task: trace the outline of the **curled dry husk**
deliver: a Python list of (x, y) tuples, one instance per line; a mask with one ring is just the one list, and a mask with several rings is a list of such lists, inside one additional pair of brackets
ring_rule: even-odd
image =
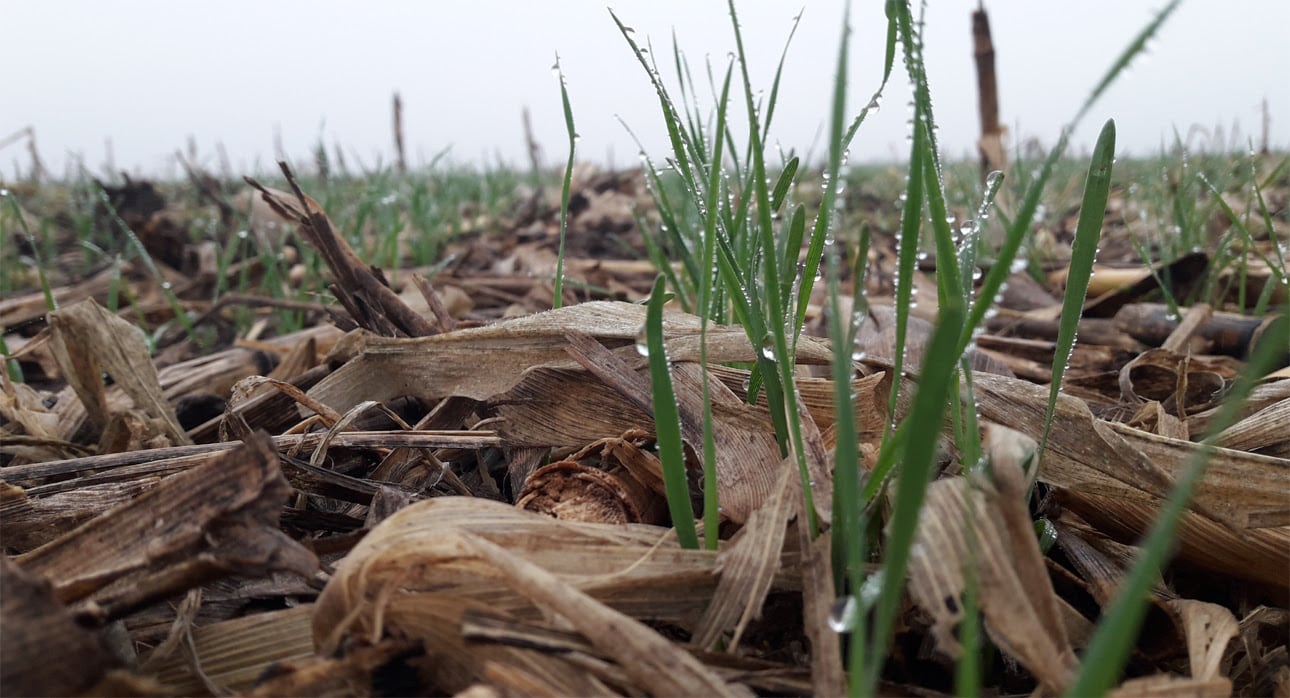
[[(622, 662), (614, 680), (595, 677), (572, 659), (525, 648), (466, 642), (461, 633), (462, 616), (469, 612), (499, 613), (518, 619), (541, 619), (581, 632), (606, 656), (654, 664), (655, 679), (665, 666), (674, 682), (665, 692), (738, 694), (746, 688), (725, 683), (684, 650), (639, 621), (665, 621), (687, 629), (694, 628), (718, 585), (716, 552), (680, 549), (672, 532), (656, 526), (592, 524), (555, 520), (482, 499), (446, 497), (416, 503), (396, 513), (371, 532), (342, 562), (317, 602), (313, 628), (315, 642), (324, 655), (345, 647), (378, 643), (383, 637), (410, 637), (423, 641), (427, 653), (418, 665), (424, 684), (443, 691), (460, 691), (503, 667), (533, 676), (551, 691), (583, 695), (609, 690), (656, 693), (661, 687), (643, 685), (644, 676)], [(795, 587), (796, 564), (784, 563), (773, 585), (780, 589)], [(624, 674), (631, 684), (608, 686), (603, 681), (621, 681)], [(607, 626), (615, 632), (596, 637)]]

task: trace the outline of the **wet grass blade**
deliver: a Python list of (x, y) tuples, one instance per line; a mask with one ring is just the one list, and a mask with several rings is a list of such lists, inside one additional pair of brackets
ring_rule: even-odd
[[(864, 674), (867, 685), (863, 695), (875, 695), (879, 676), (885, 660), (904, 586), (904, 581), (920, 511), (932, 473), (938, 439), (921, 437), (908, 439), (903, 450), (904, 456), (895, 496), (895, 502), (884, 549), (885, 555), (881, 586), (875, 607), (869, 659)], [(941, 424), (958, 365), (957, 341), (963, 328), (965, 311), (962, 301), (952, 295), (940, 310), (939, 319), (930, 339), (925, 362), (911, 410), (905, 424), (923, 428)]]
[(1127, 68), (1137, 56), (1145, 51), (1150, 41), (1180, 4), (1181, 0), (1174, 0), (1155, 15), (1149, 23), (1143, 27), (1130, 43), (1122, 50), (1103, 77), (1091, 92), (1072, 124), (1082, 119), (1094, 102), (1102, 96), (1123, 70)]
[[(781, 237), (784, 242), (782, 251), (783, 264), (782, 269), (796, 269), (798, 259), (805, 230), (805, 207), (800, 204), (794, 208), (792, 214), (784, 225), (785, 230)], [(795, 278), (791, 276), (786, 275), (781, 281), (781, 297), (788, 298), (792, 295), (792, 289)]]
[[(718, 546), (719, 508), (714, 429), (711, 403), (710, 377), (706, 370), (707, 362), (707, 333), (710, 320), (713, 315), (714, 293), (714, 275), (716, 260), (716, 243), (718, 232), (718, 216), (710, 215), (704, 219), (703, 256), (703, 275), (698, 281), (698, 304), (701, 321), (700, 350), (700, 366), (705, 367), (703, 381), (704, 431), (701, 455), (704, 478), (704, 546), (714, 551)], [(707, 187), (704, 209), (711, 212), (717, 209), (722, 198), (722, 172), (723, 150), (727, 125), (726, 117), (733, 65), (728, 65), (723, 83), (716, 116), (712, 155), (708, 162)]]
[[(853, 354), (859, 318), (863, 317), (864, 260), (867, 254), (869, 232), (866, 227), (861, 233), (859, 264), (853, 278), (857, 290), (853, 299), (853, 312), (848, 316), (842, 311), (839, 286), (839, 255), (835, 245), (826, 250), (830, 320), (829, 327), (833, 353), (831, 367), (834, 390), (836, 437), (834, 452), (834, 481), (833, 504), (835, 558), (842, 561), (843, 586), (853, 598), (858, 594), (863, 582), (864, 542), (865, 532), (861, 518), (863, 508), (860, 495), (862, 465), (857, 430), (846, 427), (855, 423), (855, 397), (852, 393)], [(851, 692), (858, 692), (866, 640), (862, 613), (857, 613), (857, 627), (851, 629), (851, 648), (847, 664), (851, 668), (849, 685)]]
[[(895, 295), (896, 326), (895, 349), (893, 360), (893, 375), (899, 377), (904, 371), (904, 351), (907, 333), (910, 305), (913, 300), (913, 283), (922, 217), (924, 179), (921, 170), (925, 161), (921, 154), (920, 130), (916, 129), (914, 136), (915, 141), (910, 162), (907, 187), (903, 204), (900, 236), (898, 242), (898, 252)], [(894, 419), (901, 380), (893, 380), (888, 402), (888, 413)]]
[(1109, 607), (1104, 610), (1103, 617), (1082, 659), (1082, 668), (1075, 682), (1067, 692), (1068, 696), (1103, 695), (1119, 680), (1140, 630), (1146, 613), (1150, 588), (1173, 548), (1176, 529), (1188, 502), (1203, 478), (1218, 436), (1237, 419), (1241, 407), (1259, 380), (1274, 368), (1290, 342), (1290, 315), (1282, 314), (1268, 329), (1209, 427), (1207, 435), (1188, 461), (1146, 538), (1140, 555)]
[[(845, 159), (849, 134), (844, 140), (843, 127), (845, 116), (846, 93), (850, 30), (850, 2), (844, 8), (842, 35), (840, 41), (833, 88), (829, 134), (829, 159), (823, 182), (824, 188), (820, 207), (817, 213), (801, 275), (801, 286), (792, 322), (794, 340), (801, 331), (826, 242), (832, 233), (833, 221), (839, 188), (842, 163)], [(868, 110), (867, 106), (855, 123), (858, 128)]]
[(1113, 120), (1108, 120), (1102, 129), (1096, 142), (1086, 181), (1076, 230), (1073, 242), (1053, 362), (1049, 396), (1039, 451), (1039, 463), (1043, 460), (1055, 412), (1055, 408), (1064, 373), (1076, 340), (1076, 335), (1098, 249), (1109, 193), (1115, 150), (1115, 125)]
[(563, 292), (565, 245), (568, 223), (568, 218), (572, 172), (574, 165), (578, 135), (576, 131), (565, 77), (560, 66), (559, 57), (557, 53), (554, 69), (559, 80), (564, 118), (567, 130), (569, 150), (562, 186), (560, 218), (560, 227), (553, 297), (553, 308), (561, 308), (563, 301)]
[[(678, 298), (686, 310), (694, 313), (698, 281), (700, 275), (699, 264), (691, 250), (691, 241), (685, 238), (684, 234), (689, 228), (686, 221), (673, 203), (665, 182), (654, 162), (647, 154), (643, 145), (627, 123), (620, 116), (618, 120), (637, 146), (643, 159), (645, 182), (659, 216), (662, 231), (658, 238), (648, 233), (643, 236), (649, 251), (657, 269), (668, 276), (672, 288), (678, 292)], [(669, 252), (682, 262), (686, 282), (683, 286), (665, 257)], [(649, 231), (650, 227), (643, 224), (642, 217), (637, 223), (641, 231)]]
[(658, 72), (645, 57), (646, 53), (640, 47), (633, 36), (634, 30), (624, 24), (611, 9), (610, 15), (649, 77), (659, 99), (672, 150), (676, 161), (676, 170), (686, 181), (687, 185), (691, 191), (698, 191), (691, 164), (692, 159), (698, 160), (698, 150), (682, 126), (681, 116), (670, 98)]
[(784, 165), (771, 195), (771, 202), (772, 210), (778, 211), (784, 200), (794, 181), (800, 164), (800, 159), (794, 156)]
[[(763, 385), (782, 450), (794, 456), (802, 482), (808, 528), (813, 538), (819, 531), (818, 516), (815, 510), (799, 416), (799, 406), (794, 380), (795, 330), (790, 338), (785, 315), (786, 299), (782, 291), (781, 281), (787, 273), (777, 256), (769, 187), (767, 182), (764, 145), (748, 67), (748, 59), (734, 1), (728, 3), (736, 45), (736, 59), (741, 75), (749, 124), (749, 147), (751, 158), (748, 175), (751, 179), (756, 204), (754, 234), (759, 243), (760, 265), (749, 265), (746, 269), (751, 279), (749, 286), (759, 287), (764, 298), (764, 304), (760, 309), (764, 314), (760, 336), (749, 335), (755, 346), (761, 346), (758, 364), (761, 368)], [(808, 291), (804, 274), (803, 291)]]
[[(925, 132), (922, 137), (924, 161), (922, 170), (925, 180), (925, 187), (936, 253), (936, 266), (938, 302), (943, 303), (948, 294), (960, 294), (964, 284), (960, 277), (958, 254), (944, 197), (943, 184), (935, 157), (935, 151), (928, 120), (917, 120), (916, 128)], [(927, 108), (930, 115), (930, 104)]]
[(972, 303), (981, 232), (990, 216), (997, 194), (1004, 179), (1004, 173), (996, 170), (987, 176), (982, 201), (977, 210), (975, 218), (967, 224), (967, 228), (958, 243), (959, 251), (960, 278), (962, 283), (962, 292), (966, 303)]
[[(7, 200), (13, 216), (18, 223), (26, 240), (32, 251), (36, 272), (47, 310), (52, 311), (57, 310), (57, 304), (54, 298), (50, 284), (45, 271), (45, 263), (42, 253), (43, 246), (38, 243), (31, 232), (21, 209), (12, 193), (7, 190), (0, 190), (0, 196)], [(13, 366), (17, 366), (16, 361)]]
[(686, 548), (698, 548), (698, 540), (688, 487), (679, 413), (670, 372), (670, 364), (667, 357), (662, 324), (663, 307), (666, 302), (664, 280), (660, 274), (656, 279), (647, 307), (646, 334), (658, 452), (662, 467), (667, 501), (679, 543)]

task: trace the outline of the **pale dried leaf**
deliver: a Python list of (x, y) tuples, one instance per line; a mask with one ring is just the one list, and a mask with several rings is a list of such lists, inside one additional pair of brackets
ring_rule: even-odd
[(109, 407), (102, 377), (105, 371), (133, 402), (135, 407), (163, 423), (173, 445), (192, 443), (176, 420), (173, 410), (165, 399), (142, 332), (139, 328), (107, 311), (91, 299), (49, 313), (53, 351), (66, 378), (89, 412), (90, 419), (102, 429), (109, 422)]
[(638, 686), (656, 694), (671, 695), (752, 696), (746, 687), (730, 684), (685, 651), (643, 624), (600, 603), (539, 566), (481, 537), (466, 532), (463, 537), (468, 546), (476, 549), (483, 561), (501, 572), (504, 580), (515, 592), (531, 599), (540, 606), (565, 618), (600, 650), (617, 660), (622, 669), (637, 682)]
[[(1009, 443), (993, 447), (994, 486), (972, 487), (964, 477), (937, 481), (930, 486), (910, 560), (910, 590), (917, 603), (933, 616), (932, 634), (944, 652), (954, 657), (961, 649), (952, 631), (962, 619), (966, 569), (974, 569), (978, 577), (980, 606), (989, 634), (1003, 651), (1018, 659), (1049, 692), (1061, 692), (1074, 676), (1078, 665), (1064, 625), (1071, 616), (1064, 612), (1047, 575), (1024, 501), (1024, 475)], [(1006, 436), (1001, 428), (991, 427), (989, 439), (1015, 442), (1016, 435)]]
[(728, 630), (734, 629), (726, 649), (734, 653), (749, 620), (758, 617), (778, 567), (789, 519), (800, 507), (796, 500), (801, 498), (800, 479), (794, 468), (784, 467), (772, 493), (763, 506), (754, 511), (734, 540), (726, 544), (719, 554), (718, 561), (721, 576), (711, 604), (707, 607), (692, 640), (695, 645), (711, 650)]
[(1201, 681), (1208, 681), (1228, 678), (1221, 675), (1221, 666), (1228, 643), (1239, 634), (1239, 624), (1230, 610), (1220, 605), (1187, 599), (1166, 602), (1181, 619), (1183, 632), (1186, 638), (1192, 678)]
[[(1171, 439), (1093, 417), (1082, 400), (1063, 395), (1058, 400), (1055, 422), (1062, 428), (1052, 430), (1041, 467), (1040, 480), (1085, 493), (1150, 501), (1168, 496), (1178, 475), (1201, 446), (1191, 442)], [(1204, 480), (1199, 484), (1190, 507), (1235, 528), (1284, 526), (1290, 519), (1290, 460), (1275, 458), (1217, 447), (1211, 454)], [(1037, 440), (1042, 434), (1048, 394), (1047, 388), (996, 375), (979, 373), (974, 378), (983, 418), (997, 423), (1006, 424)]]

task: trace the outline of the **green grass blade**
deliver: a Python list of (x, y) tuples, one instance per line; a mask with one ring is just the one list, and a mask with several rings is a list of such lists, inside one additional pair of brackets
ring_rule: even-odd
[(2, 333), (0, 335), (0, 355), (3, 356), (9, 380), (15, 383), (20, 383), (24, 382), (24, 375), (19, 361), (13, 358)]
[(668, 93), (657, 71), (645, 57), (644, 53), (633, 36), (634, 30), (623, 24), (611, 8), (610, 15), (649, 77), (659, 99), (673, 152), (677, 160), (677, 172), (687, 180), (687, 184), (691, 191), (697, 191), (697, 186), (691, 166), (692, 155), (699, 153), (693, 143), (689, 141), (686, 131), (680, 126), (681, 118)]
[[(1285, 262), (1280, 256), (1280, 246), (1276, 245), (1271, 246), (1277, 256), (1276, 260), (1264, 254), (1254, 242), (1253, 236), (1248, 227), (1239, 215), (1235, 213), (1216, 186), (1202, 176), (1203, 185), (1207, 188), (1231, 224), (1228, 234), (1223, 237), (1217, 247), (1219, 254), (1226, 253), (1232, 236), (1239, 235), (1243, 241), (1246, 253), (1252, 253), (1271, 269), (1280, 273), (1284, 278), (1286, 269)], [(1253, 185), (1256, 195), (1256, 200), (1261, 208), (1266, 230), (1275, 230), (1262, 195), (1262, 189), (1256, 181)], [(1266, 284), (1262, 295), (1253, 311), (1255, 315), (1266, 314), (1266, 306), (1272, 292), (1275, 288), (1275, 279)], [(1216, 255), (1214, 267), (1211, 271), (1210, 285), (1215, 284), (1225, 264), (1219, 264), (1220, 260)], [(1170, 309), (1177, 314), (1176, 309)]]
[(567, 86), (567, 81), (560, 66), (559, 57), (557, 53), (554, 69), (559, 80), (564, 118), (567, 130), (569, 150), (562, 186), (560, 217), (560, 227), (554, 287), (553, 308), (561, 308), (563, 301), (564, 259), (565, 246), (568, 224), (568, 214), (572, 174), (578, 138), (575, 127)]
[[(837, 254), (828, 254), (830, 313), (830, 337), (832, 341), (833, 357), (831, 364), (834, 384), (834, 405), (837, 428), (834, 455), (834, 485), (833, 508), (835, 520), (834, 539), (841, 552), (847, 589), (853, 594), (858, 593), (862, 579), (862, 541), (859, 494), (861, 464), (857, 434), (853, 427), (855, 415), (851, 384), (853, 376), (850, 344), (846, 341), (851, 329), (841, 310), (837, 280)], [(852, 642), (862, 643), (861, 635), (853, 634)], [(852, 679), (858, 678), (860, 672), (852, 672)]]
[[(1266, 314), (1272, 295), (1276, 288), (1278, 279), (1285, 280), (1290, 277), (1287, 273), (1286, 261), (1283, 255), (1282, 245), (1271, 245), (1275, 257), (1275, 261), (1262, 253), (1257, 246), (1251, 245), (1256, 255), (1260, 256), (1276, 276), (1267, 280), (1264, 284), (1254, 308), (1254, 314), (1259, 316)], [(1255, 177), (1252, 182), (1252, 187), (1257, 205), (1267, 230), (1275, 230), (1271, 213), (1264, 197), (1263, 190)]]
[(967, 224), (958, 245), (959, 249), (960, 278), (962, 283), (962, 290), (965, 301), (971, 303), (980, 243), (981, 233), (988, 219), (996, 197), (1004, 178), (1002, 171), (994, 171), (988, 175), (985, 184), (985, 191), (981, 203), (976, 212), (975, 218)]
[[(862, 467), (858, 434), (854, 427), (856, 415), (852, 390), (853, 369), (852, 356), (859, 314), (854, 310), (849, 316), (843, 313), (840, 300), (838, 252), (835, 244), (826, 251), (830, 317), (829, 328), (833, 354), (831, 368), (834, 390), (836, 437), (834, 452), (834, 484), (833, 501), (835, 546), (840, 555), (846, 590), (857, 596), (863, 582), (864, 534), (861, 519), (860, 485)], [(850, 662), (849, 689), (853, 694), (859, 692), (865, 640), (863, 628), (854, 628), (851, 635), (852, 651)], [(854, 279), (857, 288), (863, 289), (863, 265), (858, 265), (858, 271)], [(861, 248), (868, 248), (867, 231), (862, 233)]]
[[(903, 589), (903, 584), (921, 508), (932, 474), (937, 446), (937, 438), (915, 438), (907, 441), (896, 491), (894, 508), (887, 535), (881, 587), (875, 609), (869, 659), (866, 667), (867, 695), (874, 695), (891, 636)], [(951, 296), (940, 310), (939, 320), (930, 339), (923, 369), (906, 423), (921, 426), (941, 424), (958, 363), (957, 341), (962, 331), (965, 313), (962, 301)]]
[[(703, 378), (704, 432), (701, 456), (704, 476), (704, 546), (712, 551), (718, 548), (719, 508), (714, 429), (711, 404), (710, 377), (706, 370), (707, 362), (707, 333), (714, 300), (713, 275), (715, 265), (718, 216), (709, 214), (704, 220), (703, 257), (703, 275), (699, 282), (698, 293), (701, 323), (700, 366), (705, 367)], [(715, 211), (722, 201), (722, 165), (727, 121), (726, 117), (733, 66), (728, 64), (716, 114), (712, 156), (708, 161), (708, 173), (705, 209), (710, 212)]]
[[(706, 162), (702, 158), (708, 148), (706, 132), (704, 128), (702, 111), (698, 103), (693, 80), (688, 61), (679, 47), (679, 42), (673, 27), (672, 37), (673, 58), (682, 108), (685, 115), (685, 125), (686, 131), (694, 145), (696, 154), (701, 157), (695, 162)], [(654, 63), (653, 53), (649, 62)], [(653, 68), (657, 73), (657, 65)]]
[(915, 129), (909, 169), (907, 187), (903, 204), (900, 236), (898, 242), (898, 253), (895, 295), (896, 326), (895, 351), (893, 358), (893, 375), (897, 377), (893, 382), (888, 401), (888, 413), (894, 421), (900, 381), (904, 366), (904, 353), (908, 324), (910, 306), (913, 299), (913, 283), (922, 217), (924, 179), (922, 175), (924, 159), (921, 155), (921, 130)]
[(848, 128), (842, 141), (843, 149), (848, 148), (859, 128), (862, 124), (871, 109), (877, 110), (881, 105), (882, 95), (889, 80), (894, 64), (898, 33), (896, 7), (900, 0), (887, 0), (885, 10), (888, 20), (885, 48), (883, 76), (880, 85), (871, 98), (869, 103), (856, 117)]
[[(962, 524), (965, 528), (968, 548), (968, 562), (964, 567), (963, 620), (959, 628), (960, 656), (955, 664), (955, 691), (960, 696), (977, 696), (982, 694), (982, 633), (980, 609), (980, 573), (982, 559), (976, 523), (978, 501), (968, 496)], [(983, 463), (978, 418), (969, 357), (960, 355), (960, 378), (965, 388), (955, 395), (955, 420), (956, 430), (955, 441), (960, 450), (962, 463), (967, 474), (979, 470)]]
[(114, 223), (125, 236), (158, 285), (167, 304), (189, 337), (202, 344), (201, 338), (195, 334), (191, 319), (172, 289), (170, 284), (156, 265), (150, 254), (137, 235), (121, 217), (109, 198), (106, 190), (101, 185), (98, 192), (99, 197)]
[[(797, 392), (794, 386), (794, 342), (789, 341), (781, 283), (780, 261), (777, 257), (769, 189), (766, 174), (764, 146), (761, 136), (757, 109), (749, 75), (747, 55), (733, 0), (728, 3), (736, 44), (736, 56), (744, 89), (745, 103), (749, 121), (749, 145), (751, 164), (748, 175), (752, 181), (756, 205), (756, 236), (760, 243), (761, 291), (764, 295), (766, 319), (760, 341), (762, 349), (758, 363), (762, 366), (764, 387), (772, 416), (775, 420), (782, 449), (790, 443), (793, 447), (787, 451), (795, 457), (802, 482), (809, 529), (813, 537), (819, 531), (802, 437)], [(779, 429), (782, 425), (787, 431), (787, 439)], [(755, 346), (760, 342), (752, 335)], [(750, 275), (756, 272), (749, 266)]]
[[(798, 204), (784, 226), (785, 231), (781, 238), (784, 242), (781, 254), (783, 260), (782, 269), (796, 269), (805, 230), (805, 206)], [(787, 298), (791, 295), (793, 283), (795, 279), (786, 275), (781, 281), (781, 297)]]
[(778, 211), (793, 183), (800, 164), (800, 159), (795, 156), (790, 159), (784, 166), (782, 171), (779, 176), (770, 198), (772, 211)]
[[(842, 30), (834, 76), (829, 133), (829, 161), (824, 177), (824, 187), (822, 199), (816, 218), (801, 275), (801, 287), (792, 322), (794, 340), (801, 331), (826, 242), (831, 234), (840, 181), (842, 164), (847, 146), (843, 136), (843, 125), (845, 117), (847, 74), (850, 32), (850, 3), (845, 4)], [(864, 111), (858, 121), (863, 121)]]
[(1115, 125), (1113, 120), (1108, 120), (1102, 129), (1095, 146), (1086, 181), (1076, 231), (1074, 237), (1056, 343), (1045, 422), (1039, 448), (1039, 462), (1043, 461), (1064, 373), (1076, 340), (1076, 333), (1098, 249), (1109, 192), (1115, 152)]
[[(12, 193), (7, 190), (0, 190), (0, 195), (8, 201), (11, 211), (30, 247), (31, 247), (37, 275), (47, 310), (52, 311), (57, 310), (57, 304), (52, 292), (51, 286), (45, 272), (45, 263), (42, 253), (42, 246), (36, 240), (31, 232), (21, 209)], [(15, 361), (14, 366), (18, 366)]]
[(927, 120), (917, 119), (915, 128), (924, 132), (921, 142), (924, 146), (922, 156), (924, 160), (922, 171), (925, 179), (925, 187), (936, 252), (936, 268), (938, 295), (938, 302), (943, 303), (948, 294), (959, 294), (964, 285), (960, 277), (958, 254), (950, 224), (944, 196), (943, 186), (936, 161), (935, 150)]
[(1150, 41), (1180, 4), (1181, 0), (1172, 0), (1167, 6), (1158, 12), (1148, 24), (1144, 26), (1129, 44), (1122, 50), (1103, 77), (1091, 92), (1072, 123), (1077, 123), (1114, 82), (1121, 72), (1126, 69), (1139, 54), (1145, 51)]
[[(653, 161), (646, 153), (643, 145), (629, 126), (619, 116), (618, 120), (636, 144), (643, 159), (645, 184), (653, 200), (663, 229), (657, 239), (646, 231), (651, 229), (643, 224), (643, 218), (639, 219), (638, 226), (643, 233), (647, 248), (656, 268), (669, 277), (669, 284), (677, 293), (682, 306), (688, 311), (695, 311), (695, 296), (700, 276), (699, 263), (690, 249), (690, 244), (683, 236), (688, 227), (671, 200), (663, 179)], [(679, 259), (685, 272), (686, 284), (682, 286), (667, 260), (665, 251)]]
[(689, 493), (679, 415), (664, 339), (662, 322), (665, 299), (664, 279), (661, 275), (656, 278), (647, 309), (646, 333), (658, 451), (663, 471), (666, 497), (679, 543), (686, 548), (698, 548), (698, 538)]
[(1146, 614), (1148, 595), (1158, 572), (1167, 560), (1179, 521), (1195, 489), (1202, 481), (1218, 436), (1237, 419), (1241, 407), (1259, 380), (1272, 369), (1290, 344), (1290, 315), (1282, 315), (1270, 326), (1209, 427), (1208, 433), (1184, 467), (1145, 540), (1141, 554), (1110, 605), (1103, 613), (1103, 617), (1083, 657), (1081, 670), (1066, 696), (1088, 696), (1105, 694), (1121, 676)]

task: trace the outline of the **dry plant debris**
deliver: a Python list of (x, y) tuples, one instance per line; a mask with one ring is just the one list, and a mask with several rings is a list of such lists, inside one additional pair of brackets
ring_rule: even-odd
[[(139, 181), (109, 192), (150, 250), (205, 340), (170, 331), (153, 347), (135, 323), (173, 320), (155, 278), (128, 267), (134, 314), (106, 311), (110, 277), (99, 271), (52, 290), (62, 309), (47, 315), (38, 294), (0, 298), (0, 321), (30, 380), (0, 383), (0, 539), (4, 543), (0, 684), (9, 693), (293, 694), (630, 695), (839, 694), (845, 638), (828, 627), (834, 595), (829, 533), (812, 540), (802, 524), (802, 485), (792, 460), (782, 458), (764, 399), (749, 401), (747, 365), (757, 354), (740, 327), (709, 327), (706, 365), (699, 364), (699, 319), (672, 308), (663, 320), (697, 513), (703, 412), (712, 409), (721, 515), (719, 551), (684, 550), (671, 531), (654, 431), (648, 369), (635, 346), (646, 318), (639, 300), (655, 273), (640, 257), (638, 222), (651, 219), (639, 176), (578, 169), (567, 272), (579, 280), (563, 309), (550, 311), (557, 210), (548, 192), (526, 190), (512, 219), (491, 222), (467, 211), (467, 229), (504, 228), (508, 235), (470, 234), (452, 243), (448, 266), (394, 275), (369, 264), (285, 169), (290, 194), (261, 186), (225, 202), (217, 185), (200, 188), (224, 218), (246, 209), (257, 244), (317, 249), (340, 307), (240, 294), (203, 302), (221, 274), (263, 275), (263, 263), (249, 257), (221, 270), (203, 247), (168, 235), (185, 215)], [(948, 689), (968, 585), (976, 585), (985, 631), (1002, 656), (987, 667), (992, 692), (1054, 695), (1067, 688), (1100, 610), (1112, 597), (1146, 531), (1268, 320), (1196, 303), (1177, 318), (1148, 296), (1161, 275), (1185, 285), (1209, 264), (1203, 253), (1159, 269), (1098, 267), (1041, 469), (1027, 478), (1021, 463), (1042, 435), (1062, 279), (1016, 275), (971, 358), (992, 468), (969, 478), (946, 436), (951, 425), (922, 425), (921, 438), (941, 439), (941, 473), (928, 492), (883, 692), (929, 695)], [(1266, 377), (1220, 442), (1179, 530), (1177, 556), (1154, 586), (1151, 614), (1120, 695), (1290, 695), (1290, 437), (1290, 376)], [(914, 386), (934, 307), (921, 305), (911, 326), (908, 375), (893, 378), (894, 314), (879, 298), (890, 293), (891, 242), (879, 237), (871, 253), (870, 304), (854, 374), (855, 425), (835, 423), (828, 342), (804, 335), (795, 357), (814, 499), (827, 523), (835, 434), (855, 429), (867, 468), (877, 460), (892, 380)], [(302, 313), (313, 326), (277, 334), (269, 308)], [(1057, 540), (1045, 555), (1034, 534), (1035, 518), (1049, 520)], [(230, 317), (248, 305), (256, 320), (236, 337)], [(806, 327), (820, 335), (826, 319), (815, 302)], [(1254, 261), (1242, 283), (1272, 283)], [(1107, 225), (1125, 220), (1113, 200)]]

